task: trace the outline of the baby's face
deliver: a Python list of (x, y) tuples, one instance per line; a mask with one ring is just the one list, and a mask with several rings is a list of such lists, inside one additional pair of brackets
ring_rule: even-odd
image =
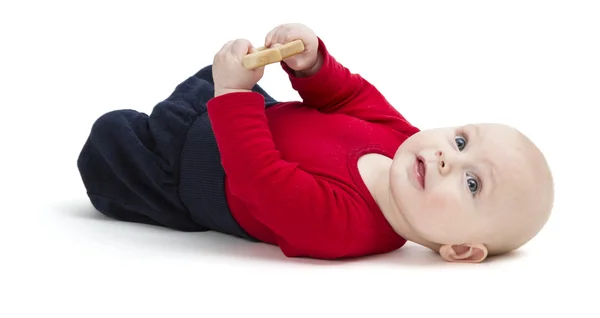
[[(524, 140), (522, 135), (512, 128), (495, 124), (478, 124), (461, 127), (442, 128), (421, 131), (405, 141), (395, 155), (390, 174), (392, 196), (409, 226), (421, 239), (440, 244), (483, 243), (504, 236), (506, 231), (514, 231), (516, 236), (521, 235), (524, 241), (540, 223), (538, 213), (523, 211), (533, 207), (532, 192), (537, 187), (540, 174), (535, 171), (540, 159)], [(514, 230), (524, 224), (533, 228)]]

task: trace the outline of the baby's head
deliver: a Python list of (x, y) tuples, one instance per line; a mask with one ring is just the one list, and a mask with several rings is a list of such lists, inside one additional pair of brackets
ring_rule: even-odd
[[(529, 139), (514, 128), (499, 124), (476, 124), (458, 127), (424, 130), (412, 136), (403, 143), (395, 155), (390, 173), (390, 188), (392, 200), (399, 213), (396, 217), (407, 239), (438, 251), (446, 261), (468, 262), (480, 262), (490, 255), (502, 254), (518, 248), (534, 237), (546, 223), (552, 209), (554, 192), (551, 172), (543, 155)], [(419, 181), (419, 175), (423, 175), (424, 182)]]

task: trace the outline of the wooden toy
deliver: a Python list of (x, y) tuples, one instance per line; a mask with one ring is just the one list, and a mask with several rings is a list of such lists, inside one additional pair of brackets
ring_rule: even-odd
[(270, 64), (279, 62), (287, 58), (300, 53), (304, 52), (304, 45), (302, 40), (294, 40), (294, 41), (281, 45), (269, 48), (261, 47), (256, 49), (256, 52), (250, 53), (243, 57), (243, 66), (248, 69), (253, 69)]

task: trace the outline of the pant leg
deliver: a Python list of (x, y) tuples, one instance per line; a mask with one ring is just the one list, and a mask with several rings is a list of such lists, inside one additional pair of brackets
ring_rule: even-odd
[[(220, 164), (218, 151), (206, 112), (206, 103), (215, 95), (211, 67), (208, 66), (176, 87), (169, 97), (155, 106), (149, 115), (130, 109), (116, 110), (105, 114), (96, 120), (78, 159), (77, 164), (88, 195), (95, 208), (103, 214), (118, 220), (157, 225), (185, 231), (202, 231), (215, 230), (251, 239), (236, 223), (228, 210), (222, 184), (224, 173)], [(182, 154), (192, 152), (196, 160), (185, 160), (187, 172), (181, 169)], [(264, 95), (266, 101), (273, 105), (278, 103), (257, 85), (252, 89)], [(212, 167), (201, 173), (196, 162), (204, 162), (203, 168)], [(189, 189), (204, 189), (204, 193), (190, 192)], [(182, 188), (181, 182), (194, 185)], [(194, 144), (202, 145), (201, 149), (189, 146)], [(183, 199), (181, 193), (187, 193)], [(195, 138), (197, 142), (189, 142)]]
[[(212, 70), (212, 65), (208, 65), (197, 72), (194, 76), (204, 80), (214, 85)], [(265, 105), (267, 108), (274, 105), (278, 103), (278, 101), (268, 94), (260, 85), (256, 84), (252, 89), (252, 91), (257, 92), (263, 95), (265, 99)]]
[[(163, 226), (184, 231), (205, 231), (210, 229), (196, 223), (180, 200), (178, 192), (179, 180), (179, 157), (189, 128), (200, 113), (206, 112), (201, 99), (208, 100), (208, 95), (213, 93), (211, 84), (196, 84), (193, 90), (189, 89), (190, 85), (187, 81), (178, 86), (167, 99), (157, 104), (149, 115), (134, 110), (126, 109), (111, 111), (98, 118), (95, 122), (77, 160), (78, 168), (89, 198), (94, 207), (102, 213), (114, 219)], [(199, 96), (202, 92), (206, 92), (206, 96)]]

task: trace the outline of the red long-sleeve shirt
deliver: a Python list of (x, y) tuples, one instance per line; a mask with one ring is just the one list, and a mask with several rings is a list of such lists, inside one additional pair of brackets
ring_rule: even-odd
[(382, 95), (376, 88), (360, 76), (352, 73), (332, 57), (320, 38), (318, 51), (324, 58), (322, 67), (314, 76), (299, 78), (282, 62), (282, 67), (288, 74), (292, 86), (300, 95), (302, 102), (287, 102), (265, 109), (263, 96), (254, 92), (232, 93), (219, 96), (209, 101), (208, 110), (226, 176), (226, 195), (233, 216), (248, 233), (261, 241), (279, 246), (285, 256), (333, 259), (383, 253), (400, 248), (407, 241), (394, 232), (363, 182), (358, 171), (357, 162), (361, 155), (376, 152), (392, 158), (399, 145), (407, 138), (418, 131)]

